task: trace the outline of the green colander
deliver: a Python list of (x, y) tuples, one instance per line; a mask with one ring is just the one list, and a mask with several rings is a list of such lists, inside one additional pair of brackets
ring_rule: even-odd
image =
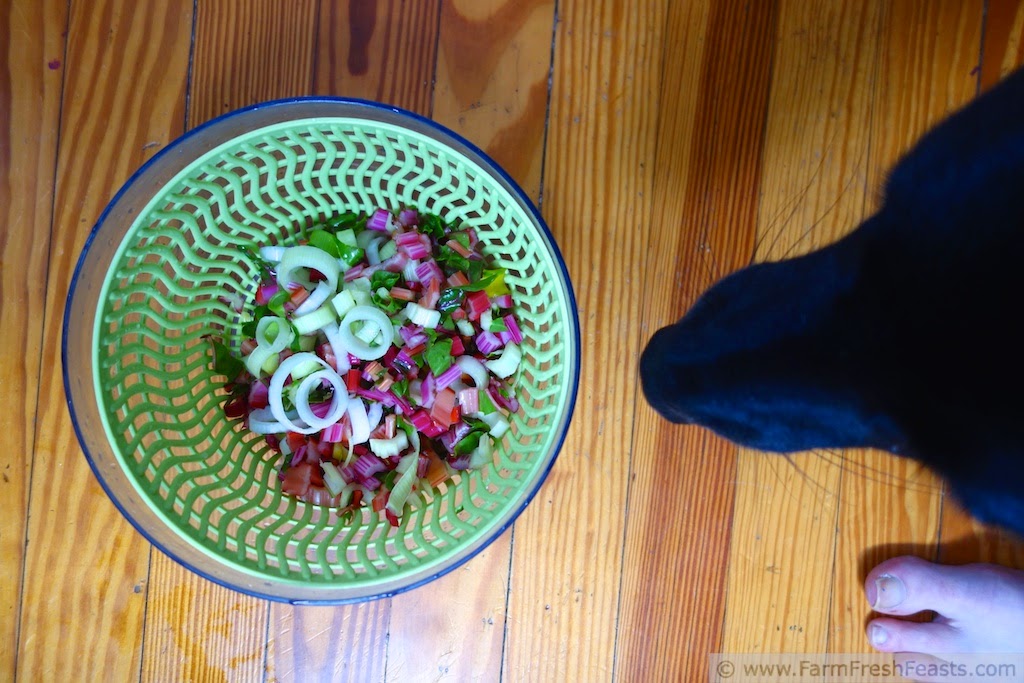
[[(76, 432), (97, 479), (126, 518), (160, 550), (190, 569), (227, 587), (263, 597), (297, 603), (342, 603), (392, 595), (434, 579), (467, 561), (501, 534), (533, 498), (553, 464), (571, 419), (579, 378), (579, 327), (571, 283), (551, 234), (524, 192), (479, 149), (433, 122), (401, 110), (349, 99), (302, 98), (263, 104), (226, 115), (186, 134), (142, 167), (111, 201), (88, 239), (74, 274), (65, 312), (63, 350), (65, 388)], [(210, 371), (208, 334), (238, 345), (241, 323), (251, 317), (249, 309), (237, 312), (231, 301), (251, 302), (258, 270), (240, 247), (293, 243), (300, 230), (341, 212), (408, 205), (476, 226), (490, 260), (504, 267), (524, 336), (522, 365), (516, 383), (520, 407), (490, 466), (459, 475), (422, 499), (395, 528), (371, 509), (351, 517), (283, 495), (276, 474), (279, 456), (238, 423), (224, 419), (221, 380)]]

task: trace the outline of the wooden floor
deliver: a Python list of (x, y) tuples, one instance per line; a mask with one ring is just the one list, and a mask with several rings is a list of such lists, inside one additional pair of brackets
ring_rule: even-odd
[[(230, 681), (692, 681), (705, 679), (708, 652), (867, 652), (862, 576), (881, 558), (908, 551), (947, 561), (996, 560), (1024, 567), (1024, 546), (971, 523), (944, 493), (944, 485), (915, 464), (872, 452), (823, 452), (782, 459), (735, 448), (699, 429), (668, 426), (646, 406), (638, 389), (637, 356), (654, 329), (677, 319), (713, 279), (747, 263), (800, 253), (836, 239), (871, 212), (887, 168), (926, 128), (1024, 60), (1024, 4), (1018, 0), (876, 1), (546, 0), (145, 0), (8, 0), (0, 5), (0, 383), (8, 408), (0, 413), (0, 432), (13, 438), (0, 452), (0, 680)], [(540, 204), (566, 258), (577, 293), (584, 345), (580, 394), (569, 438), (547, 484), (513, 529), (460, 571), (395, 599), (342, 608), (298, 608), (247, 598), (198, 579), (154, 550), (120, 517), (93, 478), (72, 431), (62, 387), (59, 343), (65, 295), (79, 250), (106, 202), (138, 166), (184, 131), (223, 112), (261, 100), (314, 93), (372, 98), (420, 112), (461, 133), (492, 154)]]

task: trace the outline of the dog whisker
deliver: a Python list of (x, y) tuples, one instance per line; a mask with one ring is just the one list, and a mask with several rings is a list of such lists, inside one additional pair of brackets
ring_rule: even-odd
[[(763, 234), (756, 239), (751, 258), (751, 264), (757, 261), (760, 248), (766, 239), (774, 233), (773, 244), (783, 232), (786, 225), (788, 225), (809, 193), (811, 188), (815, 185), (824, 167), (825, 162), (834, 144), (839, 131), (836, 131), (829, 142), (825, 146), (818, 163), (803, 189), (792, 198), (786, 201), (776, 214), (768, 220)], [(780, 220), (782, 215), (788, 213), (784, 220)]]
[[(919, 481), (917, 477), (910, 477), (900, 476), (888, 470), (871, 466), (858, 459), (849, 457), (845, 452), (826, 449), (816, 449), (810, 452), (815, 456), (856, 476), (863, 477), (864, 481), (881, 484), (892, 487), (899, 488), (916, 493), (926, 493), (940, 491), (941, 487), (932, 483)], [(915, 474), (919, 475), (923, 473), (923, 469), (919, 465), (915, 470)]]

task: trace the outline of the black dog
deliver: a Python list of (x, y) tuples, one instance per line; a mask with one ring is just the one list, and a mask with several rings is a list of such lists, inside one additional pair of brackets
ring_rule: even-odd
[(706, 292), (680, 322), (656, 332), (643, 353), (640, 367), (644, 393), (653, 407), (670, 421), (703, 425), (733, 441), (762, 450), (784, 452), (830, 447), (875, 447), (920, 460), (947, 479), (962, 502), (977, 517), (1024, 534), (1024, 331), (1024, 312), (1024, 70), (1014, 74), (931, 131), (891, 171), (881, 209), (841, 241), (803, 257), (752, 266), (730, 275)]

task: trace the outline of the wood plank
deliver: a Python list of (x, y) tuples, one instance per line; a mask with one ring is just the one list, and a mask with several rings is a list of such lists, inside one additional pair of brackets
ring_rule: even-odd
[(941, 524), (941, 543), (936, 554), (936, 561), (951, 564), (960, 564), (978, 562), (995, 563), (1024, 570), (1024, 540), (1003, 529), (982, 524), (974, 519), (952, 498), (948, 497), (943, 502)]
[[(190, 128), (213, 117), (261, 101), (309, 94), (312, 81), (317, 16), (315, 0), (303, 0), (289, 4), (289, 12), (280, 12), (280, 4), (266, 0), (242, 3), (226, 3), (209, 0), (197, 3), (194, 29), (193, 70), (190, 84), (188, 122)], [(195, 575), (160, 553), (153, 553), (141, 678), (146, 681), (193, 680), (210, 676), (252, 680), (263, 676), (267, 645), (266, 632), (270, 609), (267, 602), (229, 590)]]
[(0, 432), (11, 437), (0, 458), (0, 488), (5, 503), (0, 507), (0, 679), (14, 680), (31, 467), (35, 440), (35, 419), (40, 371), (47, 264), (52, 220), (52, 203), (67, 17), (66, 3), (55, 1), (17, 0), (0, 9), (0, 71), (0, 301), (0, 325), (6, 332), (0, 340), (0, 375), (6, 395), (14, 398), (0, 416)]
[(188, 127), (193, 127), (214, 117), (251, 104), (280, 98), (311, 94), (317, 31), (317, 0), (291, 0), (283, 12), (281, 2), (273, 0), (248, 0), (244, 2), (218, 2), (214, 0), (200, 0), (196, 5), (195, 48), (192, 72)]
[[(741, 3), (696, 3), (686, 8), (670, 3), (659, 109), (658, 157), (654, 183), (654, 215), (661, 228), (653, 231), (646, 261), (642, 330), (645, 338), (662, 326), (676, 321), (715, 279), (748, 263), (753, 247), (762, 151), (760, 138), (767, 106), (772, 43), (775, 34), (776, 2), (753, 5), (748, 13)], [(638, 397), (623, 576), (616, 673), (624, 680), (699, 680), (707, 676), (707, 653), (720, 650), (728, 543), (734, 492), (736, 447), (702, 429), (669, 425), (656, 416)]]
[(433, 110), (433, 118), (464, 136), (482, 148), (508, 172), (536, 202), (540, 191), (543, 144), (548, 104), (548, 77), (550, 72), (555, 4), (552, 0), (458, 0), (442, 4), (442, 9)]
[[(869, 123), (880, 9), (877, 3), (819, 3), (785, 2), (780, 6), (763, 164), (754, 261), (778, 260), (822, 246), (854, 227), (862, 219)], [(736, 474), (737, 490), (730, 556), (725, 635), (721, 649), (727, 652), (822, 652), (827, 642), (829, 589), (831, 581), (841, 467), (829, 453), (795, 455), (787, 460), (741, 448)]]
[(266, 672), (268, 683), (287, 681), (349, 681), (356, 683), (385, 680), (386, 656), (389, 636), (388, 627), (391, 614), (391, 600), (382, 600), (348, 607), (297, 607), (275, 604), (271, 606)]
[(1024, 63), (1024, 0), (987, 0), (986, 7), (985, 27), (981, 53), (981, 89), (986, 90), (1003, 78), (1011, 71)]
[[(537, 200), (540, 186), (555, 5), (554, 1), (463, 0), (442, 5), (433, 109), (433, 120), (449, 127), (484, 149)], [(495, 681), (501, 676), (512, 532), (506, 532), (482, 553), (462, 567), (433, 583), (393, 599), (387, 655), (387, 679), (397, 681), (428, 679)]]
[(437, 29), (441, 0), (387, 0), (383, 2), (345, 2), (341, 0), (322, 0), (319, 15), (319, 26), (314, 81), (314, 89), (317, 94), (363, 98), (395, 105), (426, 115), (430, 115), (436, 61)]
[(220, 587), (180, 567), (155, 550), (152, 554), (152, 568), (150, 572), (141, 677), (142, 681), (243, 680), (261, 680), (264, 674), (267, 616), (267, 603)]
[[(984, 2), (887, 3), (882, 23), (877, 86), (872, 115), (868, 188), (882, 188), (887, 170), (928, 129), (956, 107), (972, 98), (977, 90), (977, 61), (980, 50)], [(942, 483), (918, 464), (877, 452), (852, 453), (849, 460), (861, 468), (844, 476), (840, 490), (841, 505), (832, 597), (833, 611), (829, 650), (836, 652), (871, 652), (863, 629), (870, 612), (863, 596), (863, 579), (869, 569), (885, 558), (908, 552), (934, 558), (939, 531)], [(873, 192), (867, 198), (872, 202), (877, 198)]]
[(107, 0), (71, 4), (55, 196), (54, 228), (46, 293), (43, 357), (49, 360), (40, 375), (37, 429), (42, 438), (37, 440), (30, 502), (28, 542), (17, 677), (22, 680), (127, 680), (138, 677), (148, 563), (148, 546), (115, 509), (95, 481), (74, 437), (63, 394), (59, 348), (63, 305), (73, 268), (87, 234), (109, 198), (144, 160), (182, 131), (193, 3), (154, 0), (141, 9), (135, 2)]
[[(316, 93), (383, 101), (428, 116), (430, 112), (437, 39), (438, 0), (418, 0), (414, 2), (348, 3), (337, 0), (325, 0), (320, 4), (318, 42), (313, 69)], [(267, 662), (269, 681), (338, 680), (385, 681), (392, 603), (391, 599), (364, 604), (331, 608), (298, 607), (280, 604), (271, 604)]]
[(642, 299), (643, 278), (622, 270), (645, 260), (653, 234), (651, 204), (656, 144), (658, 91), (665, 23), (665, 7), (659, 3), (569, 1), (559, 3), (551, 105), (545, 164), (543, 211), (563, 253), (576, 291), (582, 334), (581, 381), (573, 422), (559, 458), (540, 494), (516, 525), (503, 677), (513, 680), (606, 680), (612, 677), (632, 428), (630, 413), (636, 397), (639, 311), (629, 305)]

